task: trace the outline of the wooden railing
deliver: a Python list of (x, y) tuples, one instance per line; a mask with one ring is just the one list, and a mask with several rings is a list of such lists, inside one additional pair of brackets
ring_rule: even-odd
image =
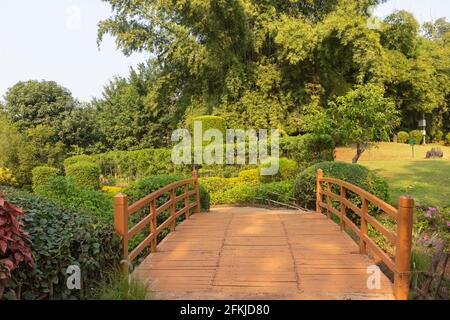
[[(361, 254), (366, 254), (368, 249), (381, 260), (394, 274), (394, 294), (396, 299), (401, 300), (408, 300), (409, 290), (412, 235), (414, 199), (405, 196), (399, 197), (399, 209), (395, 208), (368, 192), (350, 183), (338, 179), (323, 177), (323, 171), (319, 169), (317, 172), (317, 182), (316, 211), (321, 213), (323, 207), (326, 211), (328, 219), (332, 213), (339, 218), (341, 230), (345, 230), (346, 225), (359, 237), (359, 246)], [(395, 249), (394, 259), (382, 250), (367, 234), (368, 223), (379, 233), (386, 237)], [(396, 221), (397, 227), (396, 234), (386, 228), (369, 213), (369, 205), (370, 203), (377, 207)], [(360, 217), (360, 226), (355, 225), (347, 216), (348, 209)], [(358, 206), (347, 198), (347, 191), (357, 195), (361, 201), (361, 206)], [(339, 187), (339, 195), (333, 192), (333, 185)], [(333, 201), (339, 202), (339, 210), (334, 207)], [(327, 202), (322, 202), (325, 196)], [(326, 184), (326, 191), (322, 186)]]
[[(172, 183), (148, 195), (129, 206), (127, 195), (120, 193), (114, 197), (114, 216), (115, 228), (118, 235), (122, 237), (123, 247), (123, 251), (122, 270), (127, 274), (131, 263), (146, 247), (150, 247), (152, 253), (157, 251), (158, 236), (165, 228), (170, 228), (170, 232), (175, 231), (176, 225), (176, 219), (184, 214), (187, 220), (193, 209), (195, 214), (200, 212), (200, 198), (197, 172), (194, 170), (191, 178)], [(136, 246), (130, 253), (129, 250), (129, 240), (139, 232), (149, 226), (148, 234), (143, 241)], [(145, 217), (129, 229), (129, 217), (140, 210), (148, 207), (149, 212)], [(170, 213), (169, 217), (158, 225), (157, 217), (168, 209)], [(157, 200), (161, 197), (168, 194), (170, 199), (162, 205), (157, 206)], [(183, 201), (185, 206), (176, 212), (176, 205)], [(184, 192), (180, 195), (176, 195), (176, 190), (180, 188), (184, 188)], [(195, 196), (194, 203), (189, 199)], [(190, 185), (193, 186), (192, 190), (188, 190)]]

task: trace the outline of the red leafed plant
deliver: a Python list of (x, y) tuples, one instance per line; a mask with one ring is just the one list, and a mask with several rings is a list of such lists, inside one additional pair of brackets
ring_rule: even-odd
[(33, 262), (33, 259), (31, 251), (28, 245), (29, 243), (28, 234), (23, 230), (22, 225), (23, 224), (20, 218), (24, 216), (23, 210), (9, 203), (0, 197), (0, 288), (2, 280), (8, 280), (11, 276), (11, 271), (21, 264), (24, 263), (31, 266)]

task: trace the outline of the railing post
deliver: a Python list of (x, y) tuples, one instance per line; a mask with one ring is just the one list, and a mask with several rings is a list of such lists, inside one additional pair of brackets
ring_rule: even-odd
[(366, 199), (362, 198), (361, 216), (360, 237), (360, 254), (365, 254), (367, 253), (365, 237), (367, 236), (367, 222), (366, 217), (368, 214), (368, 203)]
[(176, 226), (175, 211), (175, 193), (173, 189), (170, 192), (170, 204), (171, 202), (170, 209), (170, 219), (172, 220), (170, 230), (172, 231), (170, 232), (175, 231)]
[(127, 274), (129, 269), (129, 263), (128, 240), (128, 199), (126, 195), (119, 193), (114, 198), (114, 221), (115, 225), (116, 233), (122, 237), (123, 253), (122, 252), (123, 257), (123, 261), (121, 261), (121, 268), (124, 273)]
[(195, 213), (200, 213), (201, 209), (200, 200), (199, 186), (198, 179), (198, 174), (196, 170), (194, 169), (192, 173), (193, 178), (194, 180), (194, 184), (195, 194), (196, 200)]
[(321, 213), (321, 211), (322, 213), (320, 204), (322, 201), (322, 191), (321, 180), (323, 177), (323, 171), (320, 169), (317, 170), (316, 179), (316, 212)]
[(190, 215), (190, 212), (188, 208), (190, 204), (189, 195), (189, 184), (185, 184), (184, 189), (184, 205), (186, 209), (186, 211), (185, 213), (186, 219), (189, 219)]
[(396, 267), (394, 279), (394, 295), (397, 300), (407, 300), (409, 296), (410, 274), (412, 239), (413, 217), (414, 200), (411, 197), (403, 196), (399, 198), (399, 203), (397, 227), (397, 240), (396, 244), (395, 267)]
[(331, 209), (332, 204), (331, 200), (332, 200), (330, 195), (332, 191), (331, 189), (331, 185), (328, 181), (327, 184), (327, 193), (328, 193), (326, 197), (327, 201), (327, 219), (330, 219), (331, 217)]
[(150, 221), (150, 231), (153, 235), (153, 238), (151, 242), (151, 252), (157, 252), (157, 210), (155, 200), (152, 200), (150, 203), (150, 214), (152, 214), (152, 218)]
[(346, 199), (346, 189), (342, 186), (340, 186), (340, 198), (341, 196), (340, 207), (341, 216), (340, 223), (340, 230), (343, 231), (344, 231), (345, 226), (344, 217), (346, 217), (346, 206), (343, 202), (344, 199)]

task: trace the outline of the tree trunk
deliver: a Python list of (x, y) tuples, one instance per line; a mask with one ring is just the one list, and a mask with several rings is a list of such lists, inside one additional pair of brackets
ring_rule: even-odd
[(355, 156), (353, 157), (352, 162), (353, 164), (357, 163), (360, 157), (365, 150), (367, 146), (367, 143), (365, 142), (361, 143), (357, 143), (356, 146), (357, 152)]

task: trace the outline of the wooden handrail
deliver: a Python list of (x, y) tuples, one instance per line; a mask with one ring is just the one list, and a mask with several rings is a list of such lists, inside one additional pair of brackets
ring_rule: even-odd
[[(341, 230), (345, 230), (345, 225), (351, 228), (359, 237), (360, 254), (366, 254), (368, 249), (382, 260), (387, 267), (394, 273), (394, 294), (396, 299), (401, 300), (407, 300), (409, 295), (411, 250), (412, 244), (413, 212), (414, 202), (412, 198), (405, 196), (399, 197), (399, 207), (398, 209), (386, 203), (374, 195), (359, 187), (339, 179), (324, 177), (323, 172), (320, 168), (317, 172), (316, 187), (316, 211), (322, 214), (322, 208), (326, 210), (328, 220), (332, 214), (336, 215), (340, 220), (340, 226)], [(393, 259), (386, 253), (368, 236), (367, 231), (368, 224), (388, 239), (395, 248), (395, 257)], [(369, 203), (371, 203), (387, 214), (395, 220), (397, 224), (397, 231), (394, 233), (386, 228), (369, 213)], [(361, 224), (358, 228), (347, 216), (347, 210), (351, 210), (361, 218)], [(360, 197), (362, 205), (359, 207), (354, 203), (348, 199), (348, 190)], [(340, 190), (339, 194), (332, 192), (332, 185), (338, 186)], [(332, 201), (338, 201), (340, 205), (340, 211), (333, 206)], [(322, 183), (326, 183), (326, 190), (323, 190)], [(324, 196), (326, 197), (326, 202), (322, 201)]]
[[(176, 219), (184, 214), (187, 220), (189, 217), (193, 208), (195, 213), (200, 213), (200, 198), (198, 178), (196, 170), (194, 170), (191, 178), (172, 183), (148, 195), (129, 206), (127, 195), (120, 193), (114, 197), (114, 218), (116, 233), (122, 237), (123, 250), (122, 254), (123, 258), (121, 265), (124, 273), (128, 273), (130, 264), (146, 247), (150, 246), (152, 252), (157, 252), (157, 241), (159, 233), (166, 228), (169, 228), (172, 233), (176, 228)], [(140, 231), (150, 224), (149, 235), (129, 253), (129, 240)], [(148, 206), (150, 211), (144, 218), (129, 229), (129, 217), (141, 209)], [(157, 226), (157, 218), (159, 214), (169, 209), (170, 217)], [(157, 199), (168, 192), (169, 200), (157, 208)], [(182, 209), (176, 211), (176, 204), (183, 201), (184, 205)], [(176, 189), (184, 187), (182, 195), (176, 196)], [(190, 196), (195, 196), (195, 202), (190, 201)], [(193, 191), (189, 191), (189, 185), (193, 185)]]

